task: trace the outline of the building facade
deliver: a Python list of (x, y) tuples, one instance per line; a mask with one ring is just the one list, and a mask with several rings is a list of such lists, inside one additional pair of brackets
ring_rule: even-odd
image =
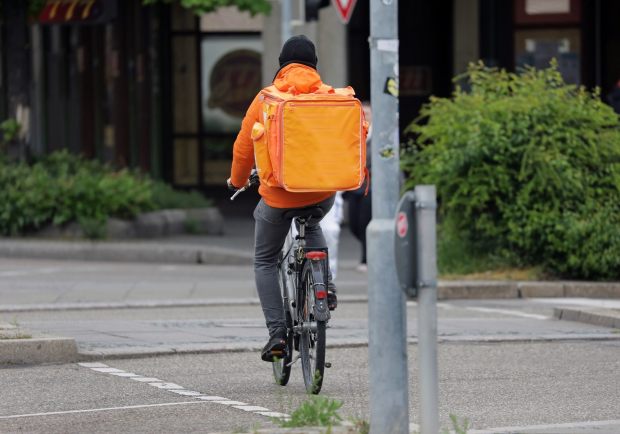
[[(43, 10), (32, 16), (22, 0), (3, 0), (0, 39), (0, 119), (16, 118), (22, 126), (23, 154), (42, 154), (63, 148), (118, 165), (138, 168), (182, 188), (218, 189), (228, 175), (233, 143), (246, 107), (258, 90), (273, 78), (281, 45), (279, 1), (274, 0), (271, 16), (256, 18), (229, 8), (198, 17), (176, 4), (144, 7), (140, 0), (48, 0)], [(620, 78), (620, 2), (612, 0), (401, 0), (399, 6), (400, 64), (399, 77), (400, 123), (403, 130), (415, 117), (430, 95), (448, 96), (454, 87), (453, 77), (465, 71), (468, 62), (483, 60), (486, 64), (514, 70), (526, 64), (544, 68), (555, 57), (567, 82), (601, 88), (604, 96)], [(294, 10), (293, 34), (307, 34), (317, 45), (320, 71), (325, 81), (335, 86), (353, 85), (362, 101), (370, 98), (369, 19), (369, 0), (359, 0), (348, 26), (340, 22), (332, 6), (320, 10), (318, 21), (303, 22), (301, 10)]]

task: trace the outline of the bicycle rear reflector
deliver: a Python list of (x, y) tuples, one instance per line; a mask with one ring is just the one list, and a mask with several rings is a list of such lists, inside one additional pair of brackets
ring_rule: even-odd
[(327, 296), (327, 291), (324, 289), (317, 289), (316, 292), (316, 298), (320, 300), (325, 299)]
[(327, 258), (327, 253), (322, 251), (310, 251), (306, 253), (306, 258), (314, 261), (319, 260), (323, 260)]

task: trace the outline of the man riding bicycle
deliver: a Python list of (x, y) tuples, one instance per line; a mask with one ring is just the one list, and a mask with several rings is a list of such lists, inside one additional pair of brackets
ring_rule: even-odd
[[(317, 206), (326, 214), (333, 205), (335, 192), (315, 192), (293, 193), (278, 187), (272, 187), (262, 184), (259, 188), (260, 200), (253, 213), (255, 221), (255, 256), (254, 265), (256, 286), (269, 333), (269, 340), (263, 349), (261, 355), (262, 360), (272, 362), (276, 354), (279, 358), (286, 349), (287, 330), (277, 268), (278, 258), (291, 225), (291, 217), (285, 219), (285, 214), (291, 210)], [(318, 61), (314, 45), (307, 37), (301, 35), (290, 38), (284, 45), (279, 57), (279, 68), (273, 82), (277, 89), (285, 92), (294, 87), (298, 93), (311, 93), (323, 85), (316, 68)], [(261, 102), (258, 94), (251, 104), (242, 122), (241, 129), (234, 144), (231, 175), (227, 182), (229, 189), (235, 190), (245, 186), (255, 163), (254, 158), (254, 147), (251, 135), (252, 128), (255, 122), (260, 122), (262, 117)], [(307, 223), (306, 238), (308, 245), (317, 248), (326, 248), (326, 243), (319, 224), (320, 219), (313, 219)], [(330, 283), (328, 295), (328, 306), (332, 311), (337, 304), (335, 287)]]

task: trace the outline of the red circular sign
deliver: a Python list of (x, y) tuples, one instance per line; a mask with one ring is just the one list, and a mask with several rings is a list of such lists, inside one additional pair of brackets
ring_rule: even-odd
[(407, 235), (408, 229), (408, 222), (407, 215), (403, 212), (399, 212), (397, 216), (397, 220), (396, 224), (398, 236), (402, 238), (403, 238)]

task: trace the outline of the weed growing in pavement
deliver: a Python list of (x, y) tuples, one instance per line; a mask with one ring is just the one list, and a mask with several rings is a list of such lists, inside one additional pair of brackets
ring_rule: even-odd
[(363, 419), (353, 419), (352, 422), (357, 433), (360, 434), (369, 434), (370, 432), (370, 425), (368, 421)]
[(466, 434), (471, 427), (470, 422), (466, 417), (459, 421), (459, 417), (453, 414), (450, 414), (450, 418), (452, 425), (452, 432), (456, 434)]
[(20, 325), (15, 317), (9, 323), (12, 327), (7, 330), (3, 329), (0, 329), (0, 340), (19, 339), (31, 339), (32, 335), (24, 332), (20, 329)]
[(335, 425), (339, 425), (342, 420), (341, 416), (338, 414), (338, 410), (343, 406), (343, 401), (328, 398), (323, 396), (310, 396), (309, 399), (302, 403), (297, 409), (292, 412), (290, 419), (277, 419), (273, 421), (282, 427), (294, 427), (317, 426), (330, 427)]
[(31, 334), (16, 332), (18, 333), (10, 333), (8, 334), (0, 333), (0, 340), (24, 339), (31, 339), (32, 335)]

